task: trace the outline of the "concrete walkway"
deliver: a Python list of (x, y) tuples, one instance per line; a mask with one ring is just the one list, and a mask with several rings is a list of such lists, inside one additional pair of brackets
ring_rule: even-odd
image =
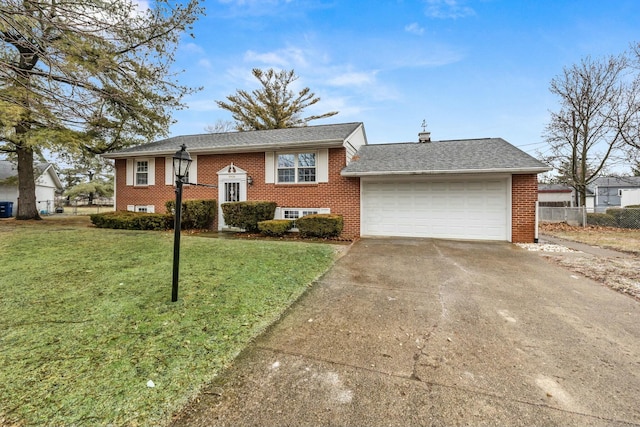
[(618, 251), (608, 249), (568, 240), (557, 237), (544, 234), (540, 234), (539, 239), (539, 243), (549, 243), (563, 246), (578, 251), (597, 256), (611, 258), (626, 258), (630, 259), (635, 258), (635, 255)]
[(510, 425), (617, 426), (640, 425), (640, 303), (586, 279), (581, 279), (512, 244), (400, 239), (364, 239), (356, 243), (279, 323), (247, 349), (223, 375), (207, 388), (197, 401), (177, 417), (174, 426), (315, 426)]

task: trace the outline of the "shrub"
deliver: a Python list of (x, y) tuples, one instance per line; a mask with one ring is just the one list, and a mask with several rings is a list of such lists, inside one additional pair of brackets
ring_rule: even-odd
[(341, 215), (329, 214), (314, 214), (304, 216), (296, 220), (296, 225), (302, 237), (322, 237), (320, 238), (336, 237), (340, 235), (343, 229), (343, 218)]
[(605, 213), (587, 213), (587, 224), (592, 225), (603, 226), (616, 227), (617, 225), (616, 218), (612, 215)]
[(621, 209), (615, 208), (613, 209), (607, 209), (606, 214), (612, 215), (615, 219), (617, 227), (624, 228), (640, 229), (640, 215), (638, 211), (634, 209)]
[[(216, 200), (188, 200), (182, 202), (181, 225), (181, 229), (196, 229), (200, 230), (207, 229), (211, 229), (215, 220), (217, 204)], [(173, 214), (175, 211), (175, 201), (167, 201), (165, 205), (167, 212)], [(173, 222), (171, 227), (173, 229)]]
[(240, 228), (250, 232), (259, 232), (258, 224), (259, 222), (273, 219), (275, 214), (276, 202), (258, 201), (245, 201), (243, 202), (233, 202), (223, 203), (221, 206), (223, 213), (225, 223), (230, 226)]
[(258, 222), (258, 228), (261, 233), (267, 236), (271, 236), (278, 237), (283, 236), (287, 232), (293, 227), (293, 221), (285, 219), (286, 220), (277, 220), (273, 219), (275, 220), (270, 220)]
[(91, 222), (98, 228), (124, 229), (133, 230), (166, 230), (172, 228), (173, 224), (173, 217), (169, 214), (143, 213), (139, 212), (120, 211), (110, 212), (94, 214), (90, 215)]

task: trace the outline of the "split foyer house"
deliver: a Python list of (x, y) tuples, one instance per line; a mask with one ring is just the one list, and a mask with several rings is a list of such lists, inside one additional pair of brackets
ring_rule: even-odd
[[(190, 183), (217, 185), (217, 188), (189, 185), (184, 186), (183, 199), (216, 199), (219, 204), (233, 201), (264, 200), (277, 202), (276, 218), (293, 219), (312, 213), (332, 213), (344, 216), (343, 237), (372, 236), (400, 236), (533, 242), (535, 233), (535, 203), (537, 199), (537, 174), (549, 170), (547, 166), (500, 138), (445, 141), (431, 141), (427, 132), (420, 133), (420, 142), (368, 145), (363, 123), (345, 123), (284, 129), (180, 136), (133, 147), (104, 156), (115, 160), (115, 209), (151, 212), (165, 212), (164, 203), (175, 198), (172, 156), (184, 143), (193, 160), (188, 177)], [(214, 226), (221, 230), (226, 227), (220, 209)]]

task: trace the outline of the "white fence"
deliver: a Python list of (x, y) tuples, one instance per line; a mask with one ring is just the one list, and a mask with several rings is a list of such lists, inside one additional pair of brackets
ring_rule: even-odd
[(556, 223), (565, 222), (570, 225), (586, 226), (586, 207), (538, 207), (538, 216), (539, 222), (545, 222)]

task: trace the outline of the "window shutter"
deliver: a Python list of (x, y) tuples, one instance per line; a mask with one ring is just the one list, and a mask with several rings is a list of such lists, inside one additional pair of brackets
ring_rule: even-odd
[(328, 149), (321, 149), (318, 151), (317, 168), (317, 182), (320, 182), (324, 183), (328, 182), (329, 170), (329, 158)]
[(134, 159), (126, 159), (126, 186), (130, 186), (134, 185), (134, 168), (135, 164)]
[(265, 183), (271, 184), (275, 183), (275, 156), (274, 152), (265, 152)]
[(165, 185), (173, 185), (174, 183), (173, 161), (173, 157), (166, 157), (165, 160)]
[(155, 185), (155, 158), (149, 158), (148, 161), (148, 168), (149, 166), (148, 175), (148, 186)]
[(188, 174), (190, 183), (198, 183), (197, 172), (197, 156), (192, 156), (192, 162), (189, 168)]

